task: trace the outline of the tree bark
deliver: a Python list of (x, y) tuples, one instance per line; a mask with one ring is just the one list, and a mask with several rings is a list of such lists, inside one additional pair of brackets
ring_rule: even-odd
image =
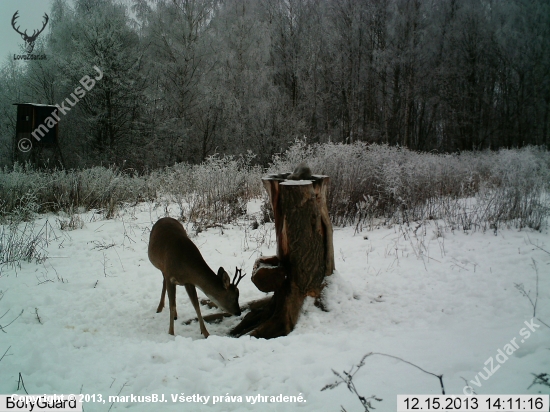
[(259, 290), (266, 292), (274, 292), (272, 298), (262, 305), (254, 309), (230, 332), (237, 337), (247, 333), (258, 338), (272, 338), (286, 335), (292, 331), (297, 323), (304, 300), (308, 296), (316, 298), (316, 303), (322, 307), (321, 295), (325, 277), (331, 275), (334, 269), (333, 233), (326, 202), (326, 197), (329, 181), (328, 176), (314, 176), (309, 180), (285, 180), (289, 173), (264, 177), (262, 181), (269, 195), (274, 212), (275, 226), (277, 241), (277, 256), (261, 257), (255, 262), (252, 276), (252, 280)]

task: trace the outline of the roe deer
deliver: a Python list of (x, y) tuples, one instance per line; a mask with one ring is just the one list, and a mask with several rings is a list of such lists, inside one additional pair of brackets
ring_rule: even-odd
[[(157, 313), (163, 310), (166, 290), (168, 292), (170, 315), (169, 334), (174, 335), (174, 321), (177, 317), (176, 304), (176, 285), (184, 285), (198, 317), (201, 332), (206, 339), (209, 335), (204, 323), (201, 314), (195, 286), (199, 288), (222, 309), (238, 317), (241, 313), (238, 302), (239, 292), (237, 285), (243, 277), (237, 269), (232, 282), (224, 269), (220, 266), (217, 276), (206, 263), (197, 247), (189, 238), (181, 223), (172, 218), (166, 217), (158, 220), (151, 230), (148, 251), (148, 255), (152, 264), (163, 273), (163, 285), (161, 297)], [(239, 277), (235, 283), (238, 273)]]

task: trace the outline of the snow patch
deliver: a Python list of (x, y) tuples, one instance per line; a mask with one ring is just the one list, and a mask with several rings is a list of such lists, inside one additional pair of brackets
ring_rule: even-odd
[(354, 300), (354, 292), (352, 284), (341, 275), (338, 270), (334, 270), (333, 275), (326, 277), (325, 282), (326, 285), (322, 293), (322, 300), (325, 305), (327, 310), (332, 311), (344, 310), (347, 305)]

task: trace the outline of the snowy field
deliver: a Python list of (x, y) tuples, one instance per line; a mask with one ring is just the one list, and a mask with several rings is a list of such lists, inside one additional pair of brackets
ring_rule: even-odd
[[(0, 278), (0, 325), (5, 326), (24, 311), (0, 336), (0, 382), (0, 394), (25, 393), (17, 388), (20, 375), (29, 394), (80, 393), (95, 396), (96, 402), (84, 403), (85, 412), (114, 410), (157, 411), (283, 411), (292, 410), (315, 411), (364, 410), (357, 398), (343, 385), (324, 391), (320, 390), (337, 379), (331, 370), (347, 371), (369, 352), (380, 352), (402, 358), (434, 374), (442, 374), (446, 394), (462, 394), (466, 379), (478, 394), (548, 394), (550, 388), (533, 384), (533, 374), (550, 373), (550, 329), (533, 319), (533, 306), (514, 284), (522, 284), (534, 301), (538, 271), (537, 317), (550, 325), (550, 253), (548, 228), (540, 232), (512, 229), (486, 233), (455, 230), (432, 221), (424, 225), (383, 227), (357, 233), (353, 227), (334, 228), (335, 272), (326, 290), (327, 313), (307, 301), (296, 328), (289, 336), (270, 340), (228, 337), (227, 332), (241, 320), (233, 316), (218, 324), (206, 324), (211, 336), (204, 340), (196, 323), (182, 324), (196, 316), (183, 287), (177, 289), (179, 317), (175, 324), (175, 337), (168, 334), (168, 309), (156, 314), (163, 278), (147, 259), (149, 228), (165, 211), (145, 204), (123, 210), (114, 220), (104, 220), (92, 213), (83, 214), (84, 228), (71, 231), (60, 231), (56, 215), (43, 216), (35, 225), (41, 228), (47, 219), (55, 231), (49, 234), (48, 258), (42, 263), (24, 263), (17, 269), (3, 267)], [(239, 284), (241, 304), (265, 296), (249, 281), (253, 262), (258, 256), (275, 254), (275, 235), (271, 224), (252, 230), (244, 219), (241, 224), (208, 229), (192, 238), (213, 270), (223, 265), (230, 274), (239, 266), (249, 275)], [(442, 394), (438, 379), (394, 358), (371, 356), (353, 378), (359, 394), (368, 397), (374, 395), (384, 400), (373, 403), (378, 411), (396, 411), (396, 394)], [(166, 403), (109, 402), (108, 396), (156, 395), (165, 397)], [(298, 396), (302, 403), (258, 403), (258, 396)], [(192, 404), (171, 401), (175, 395), (210, 397)], [(487, 379), (485, 362), (492, 357), (498, 369)], [(512, 347), (514, 351), (499, 365), (496, 356)], [(202, 306), (203, 315), (217, 312)], [(258, 204), (250, 204), (250, 212), (258, 211)]]

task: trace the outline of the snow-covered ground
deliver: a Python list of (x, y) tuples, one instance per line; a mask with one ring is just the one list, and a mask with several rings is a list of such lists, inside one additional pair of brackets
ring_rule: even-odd
[[(175, 337), (168, 334), (168, 309), (156, 314), (163, 278), (146, 257), (150, 226), (165, 212), (145, 204), (123, 210), (115, 220), (102, 220), (92, 213), (83, 214), (85, 228), (61, 232), (55, 216), (43, 216), (36, 226), (47, 220), (57, 229), (48, 247), (49, 258), (41, 264), (25, 263), (17, 270), (3, 268), (0, 279), (0, 314), (3, 327), (23, 310), (25, 312), (0, 335), (0, 366), (0, 394), (25, 393), (17, 388), (20, 374), (29, 394), (78, 393), (95, 395), (96, 402), (85, 403), (85, 412), (114, 410), (279, 411), (293, 410), (316, 411), (363, 410), (357, 398), (343, 385), (322, 392), (321, 388), (337, 379), (332, 371), (348, 370), (369, 352), (380, 352), (402, 358), (430, 372), (442, 375), (447, 394), (462, 394), (466, 379), (478, 394), (509, 394), (548, 393), (548, 388), (537, 384), (529, 389), (534, 373), (550, 373), (550, 329), (536, 321), (528, 339), (525, 332), (534, 312), (530, 302), (514, 286), (521, 283), (535, 300), (537, 266), (539, 280), (536, 316), (550, 324), (550, 253), (550, 242), (549, 232), (510, 229), (492, 233), (454, 231), (440, 223), (430, 222), (422, 226), (383, 227), (358, 233), (351, 227), (334, 229), (334, 246), (337, 272), (331, 278), (325, 294), (329, 312), (323, 312), (307, 300), (296, 329), (288, 336), (270, 340), (228, 337), (227, 332), (241, 320), (233, 316), (218, 324), (206, 324), (211, 336), (204, 340), (197, 323), (181, 324), (196, 316), (183, 287), (177, 289), (179, 318), (175, 324)], [(249, 281), (252, 265), (257, 256), (274, 254), (276, 237), (270, 224), (253, 231), (245, 221), (241, 224), (209, 229), (192, 238), (213, 270), (223, 265), (231, 274), (236, 265), (249, 275), (239, 284), (241, 304), (265, 296)], [(396, 411), (396, 394), (441, 394), (438, 379), (394, 358), (371, 356), (353, 378), (358, 391), (363, 396), (375, 395), (384, 400), (373, 404), (380, 411)], [(166, 403), (109, 402), (108, 396), (165, 395)], [(256, 403), (246, 398), (259, 396), (303, 396), (303, 403)], [(173, 402), (171, 395), (209, 396), (207, 404)], [(500, 368), (486, 380), (485, 363), (491, 356)], [(501, 365), (494, 357), (510, 348), (515, 349)], [(216, 313), (215, 309), (202, 308), (202, 314)]]

